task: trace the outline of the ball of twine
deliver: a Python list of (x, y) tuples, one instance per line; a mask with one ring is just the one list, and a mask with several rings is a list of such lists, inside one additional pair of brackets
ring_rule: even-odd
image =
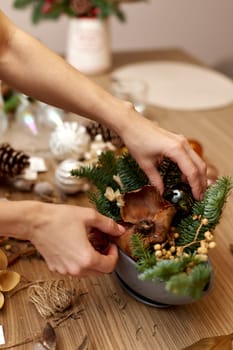
[(73, 292), (65, 287), (65, 280), (49, 280), (38, 284), (30, 286), (28, 289), (28, 293), (29, 301), (33, 303), (40, 315), (44, 318), (48, 318), (54, 316), (55, 314), (63, 312), (71, 306), (73, 302)]

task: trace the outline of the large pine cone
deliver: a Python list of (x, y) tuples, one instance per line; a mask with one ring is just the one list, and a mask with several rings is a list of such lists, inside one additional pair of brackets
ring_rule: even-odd
[(13, 148), (8, 143), (4, 143), (0, 145), (0, 177), (13, 177), (21, 174), (25, 168), (29, 166), (29, 156), (25, 154), (25, 153), (21, 151), (17, 151)]
[(97, 134), (102, 135), (104, 143), (105, 142), (111, 142), (116, 148), (120, 148), (124, 146), (124, 144), (122, 140), (119, 135), (112, 130), (103, 125), (99, 123), (93, 122), (91, 122), (91, 123), (87, 125), (86, 129), (92, 140), (94, 139)]

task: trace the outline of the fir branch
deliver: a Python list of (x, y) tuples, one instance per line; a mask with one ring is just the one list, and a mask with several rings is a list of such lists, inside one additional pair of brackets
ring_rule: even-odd
[(118, 173), (121, 179), (123, 185), (123, 189), (122, 192), (129, 192), (135, 190), (144, 186), (148, 184), (149, 182), (148, 178), (147, 177), (143, 171), (142, 171), (137, 163), (132, 157), (129, 153), (125, 153), (122, 157), (119, 158), (118, 163)]
[[(229, 194), (232, 188), (232, 179), (229, 177), (225, 177), (223, 176), (216, 181), (216, 183), (209, 187), (205, 194), (203, 201), (197, 202), (194, 203), (192, 214), (187, 217), (181, 221), (177, 228), (180, 235), (179, 239), (176, 241), (176, 245), (180, 246), (184, 246), (189, 244), (194, 241), (195, 236), (200, 224), (200, 220), (194, 220), (192, 216), (201, 216), (201, 218), (208, 218), (208, 224), (201, 227), (199, 231), (198, 240), (202, 240), (204, 237), (204, 233), (208, 230), (214, 229), (219, 222), (222, 212), (224, 206), (227, 200)], [(195, 244), (188, 248), (193, 252), (197, 246)]]
[(97, 211), (106, 216), (111, 218), (116, 221), (119, 221), (121, 217), (120, 216), (120, 209), (117, 205), (116, 202), (110, 202), (104, 195), (104, 194), (99, 191), (95, 191), (97, 192), (89, 192), (88, 195), (90, 202), (94, 204), (97, 210)]
[(205, 203), (204, 208), (203, 216), (207, 218), (208, 218), (209, 223), (213, 229), (216, 225), (217, 225), (221, 217), (223, 208), (227, 200), (233, 185), (231, 177), (229, 177), (223, 176), (216, 181), (216, 183), (211, 186), (207, 191), (204, 200)]
[(132, 254), (132, 255), (136, 260), (137, 258), (136, 266), (139, 271), (144, 271), (144, 270), (153, 266), (156, 264), (156, 259), (155, 254), (148, 249), (148, 246), (145, 245), (144, 239), (142, 235), (138, 233), (134, 233), (130, 238), (130, 246)]
[(156, 265), (148, 269), (146, 269), (140, 274), (139, 278), (142, 280), (150, 280), (154, 281), (159, 280), (164, 281), (168, 281), (172, 276), (184, 271), (185, 271), (188, 265), (193, 259), (192, 257), (183, 257), (177, 260), (162, 260), (158, 261)]
[(205, 288), (208, 284), (210, 280), (211, 271), (208, 264), (201, 263), (193, 267), (189, 273), (187, 274), (183, 272), (178, 274), (173, 275), (166, 283), (166, 289), (171, 292), (180, 295), (191, 297), (194, 299), (199, 299), (201, 296)]
[(102, 153), (99, 157), (97, 164), (90, 166), (91, 165), (81, 167), (78, 169), (74, 169), (71, 171), (71, 175), (74, 176), (87, 178), (89, 180), (94, 184), (99, 191), (104, 192), (108, 186), (113, 188), (115, 190), (119, 188), (118, 184), (116, 182), (113, 177), (117, 172), (117, 159), (113, 151), (108, 151)]

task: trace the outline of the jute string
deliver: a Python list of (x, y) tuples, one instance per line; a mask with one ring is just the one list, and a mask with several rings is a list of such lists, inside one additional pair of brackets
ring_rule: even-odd
[(38, 284), (30, 286), (28, 289), (28, 293), (29, 301), (33, 303), (40, 315), (44, 318), (48, 318), (52, 317), (58, 313), (62, 313), (67, 309), (73, 304), (73, 291), (65, 287), (65, 280), (48, 280)]

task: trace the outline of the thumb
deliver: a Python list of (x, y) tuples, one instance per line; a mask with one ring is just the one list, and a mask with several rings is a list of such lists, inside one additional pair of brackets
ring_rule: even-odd
[(88, 222), (88, 224), (92, 227), (94, 227), (105, 233), (109, 235), (115, 236), (119, 236), (125, 232), (125, 228), (121, 225), (117, 224), (114, 220), (103, 215), (97, 212), (96, 213), (95, 218), (90, 219)]

